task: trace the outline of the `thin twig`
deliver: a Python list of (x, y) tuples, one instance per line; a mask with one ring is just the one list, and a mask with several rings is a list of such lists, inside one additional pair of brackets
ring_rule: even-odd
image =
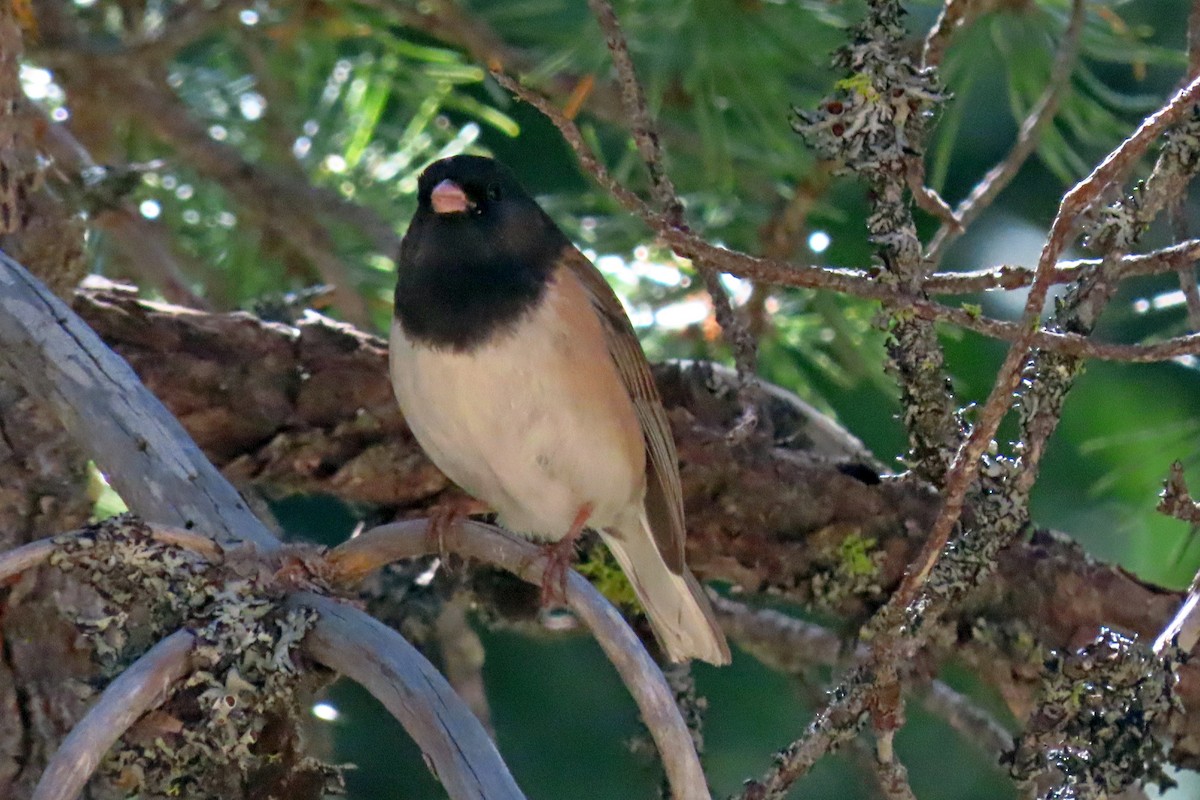
[[(1197, 274), (1194, 264), (1179, 265), (1177, 269), (1180, 286), (1185, 298), (1189, 327), (1192, 332), (1200, 332), (1200, 287), (1197, 283)], [(1200, 75), (1200, 0), (1193, 0), (1189, 14), (1187, 34), (1188, 56), (1188, 68), (1186, 80), (1191, 80)], [(1188, 220), (1185, 211), (1186, 188), (1171, 206), (1171, 214), (1174, 232), (1177, 240), (1187, 239)]]
[[(1200, 571), (1197, 571), (1182, 605), (1157, 638), (1153, 646), (1154, 652), (1161, 654), (1174, 640), (1184, 652), (1188, 654), (1200, 639)], [(1176, 460), (1171, 465), (1157, 509), (1161, 513), (1166, 514), (1187, 523), (1194, 528), (1200, 525), (1200, 503), (1193, 499), (1187, 485), (1182, 463)]]
[[(815, 666), (837, 667), (851, 656), (865, 657), (868, 649), (861, 644), (853, 653), (847, 652), (844, 639), (829, 629), (769, 608), (755, 608), (709, 591), (709, 595), (726, 635), (767, 666), (788, 675), (797, 675)], [(966, 740), (996, 759), (1012, 747), (1012, 736), (972, 699), (935, 679), (920, 695), (923, 706), (930, 712), (942, 718)]]
[(895, 731), (889, 730), (881, 734), (876, 741), (876, 757), (875, 766), (880, 788), (887, 800), (916, 800), (908, 779), (908, 772), (895, 753), (894, 744)]
[[(608, 0), (589, 0), (589, 4), (603, 31), (618, 77), (623, 107), (631, 125), (634, 139), (651, 180), (651, 191), (660, 210), (660, 217), (665, 225), (675, 228), (684, 227), (683, 205), (663, 163), (663, 155), (659, 137), (646, 105), (645, 93), (631, 58), (627, 42), (614, 10)], [(753, 389), (757, 370), (757, 344), (746, 328), (745, 322), (734, 310), (729, 295), (721, 282), (718, 269), (709, 262), (701, 261), (696, 264), (712, 301), (715, 317), (729, 343), (742, 385), (740, 389), (745, 419), (739, 429), (746, 432), (753, 427), (756, 417)]]
[[(592, 585), (574, 571), (567, 572), (566, 601), (574, 613), (588, 626), (632, 695), (657, 746), (675, 797), (679, 800), (701, 800), (710, 796), (691, 736), (662, 673), (622, 616)], [(532, 584), (541, 584), (547, 559), (543, 551), (530, 542), (519, 540), (496, 528), (468, 521), (451, 527), (438, 541), (430, 541), (424, 519), (379, 526), (334, 548), (328, 557), (334, 579), (350, 583), (392, 561), (432, 554), (440, 549), (497, 566)]]
[(109, 349), (79, 317), (17, 263), (0, 252), (0, 356), (32, 395), (47, 399), (74, 439), (104, 470), (127, 505), (146, 520), (188, 530), (200, 529), (222, 543), (249, 542), (268, 552), (280, 544), (250, 510), (234, 488), (206, 458), (179, 423), (145, 387), (127, 363)]
[(312, 629), (306, 634), (302, 647), (310, 657), (362, 685), (397, 718), (422, 751), (433, 772), (453, 800), (525, 800), (485, 729), (434, 667), (398, 633), (353, 606), (311, 593), (298, 593), (289, 597), (288, 605), (311, 608), (319, 615)]
[[(1197, 273), (1193, 263), (1179, 264), (1176, 270), (1180, 287), (1185, 299), (1189, 329), (1194, 333), (1200, 332), (1200, 287), (1197, 283)], [(1184, 208), (1186, 188), (1170, 207), (1169, 216), (1176, 240), (1181, 241), (1187, 238), (1188, 227), (1187, 216)], [(1196, 1), (1200, 6), (1200, 0)]]
[[(1084, 0), (1073, 0), (1071, 17), (1055, 58), (1050, 77), (1045, 89), (1020, 126), (1016, 142), (1004, 159), (991, 169), (954, 211), (953, 222), (943, 223), (926, 249), (926, 260), (935, 265), (947, 246), (957, 238), (995, 199), (1017, 174), (1026, 161), (1035, 151), (1043, 133), (1054, 117), (1070, 85), (1070, 77), (1078, 56), (1080, 40), (1086, 17)], [(950, 0), (947, 9), (957, 0)]]
[[(884, 285), (864, 271), (797, 265), (776, 259), (762, 258), (711, 244), (689, 230), (672, 227), (629, 190), (614, 179), (591, 151), (574, 122), (561, 114), (548, 100), (500, 72), (492, 72), (493, 77), (510, 92), (539, 110), (558, 128), (586, 172), (626, 208), (636, 214), (678, 254), (699, 263), (713, 264), (716, 269), (746, 279), (782, 286), (825, 289), (869, 299), (909, 304), (919, 317), (949, 322), (991, 337), (1013, 341), (1024, 332), (1020, 324), (991, 319), (929, 301), (913, 301), (911, 295)], [(1188, 336), (1150, 345), (1111, 345), (1093, 342), (1085, 337), (1038, 330), (1033, 340), (1036, 347), (1106, 360), (1142, 362), (1160, 361), (1195, 353), (1200, 341)], [(957, 294), (1031, 286), (1038, 272), (1015, 266), (1003, 266), (980, 272), (934, 274), (925, 279), (921, 287), (932, 294)], [(1148, 254), (1126, 256), (1120, 260), (1122, 276), (1148, 275), (1177, 270), (1179, 264), (1200, 259), (1200, 240), (1192, 240)], [(1080, 272), (1100, 262), (1094, 259), (1058, 263), (1045, 278), (1056, 285), (1077, 279)]]
[(724, 632), (742, 648), (773, 669), (791, 675), (797, 675), (814, 666), (837, 666), (845, 660), (844, 640), (829, 629), (770, 608), (756, 608), (720, 595), (710, 590), (708, 595)]
[[(929, 275), (922, 287), (931, 294), (951, 295), (1023, 288), (1032, 283), (1036, 271), (1021, 266), (1002, 265), (983, 270), (960, 272), (940, 272)], [(1116, 274), (1120, 278), (1161, 274), (1192, 266), (1200, 257), (1200, 239), (1189, 239), (1148, 253), (1125, 255), (1118, 260)], [(1101, 265), (1101, 258), (1057, 262), (1051, 279), (1056, 285), (1077, 281), (1087, 272)]]
[[(1159, 361), (1197, 352), (1200, 341), (1196, 336), (1182, 336), (1160, 343), (1145, 345), (1112, 345), (1095, 342), (1086, 337), (1035, 328), (1032, 336), (1036, 347), (1113, 361)], [(667, 231), (665, 238), (676, 252), (687, 257), (721, 259), (721, 270), (743, 277), (776, 276), (782, 284), (810, 286), (805, 272), (800, 280), (788, 280), (788, 265), (717, 247), (690, 234)], [(1019, 323), (997, 320), (960, 308), (954, 308), (926, 300), (916, 300), (908, 296), (904, 301), (905, 307), (919, 318), (949, 322), (984, 335), (1014, 342), (1028, 331)], [(836, 290), (880, 300), (898, 299), (895, 292), (879, 283), (861, 285), (858, 281), (860, 273), (843, 270), (828, 270), (823, 277), (822, 284), (837, 284)], [(1146, 268), (1153, 266), (1155, 272), (1167, 271), (1166, 266), (1156, 260), (1131, 258), (1130, 263)], [(1200, 251), (1200, 245), (1192, 245), (1185, 250), (1190, 255)], [(1092, 262), (1072, 262), (1067, 274), (1073, 274), (1076, 266)], [(952, 285), (955, 281), (944, 276), (938, 279)], [(793, 276), (801, 277), (801, 273), (792, 271)], [(980, 279), (968, 276), (968, 282)], [(1182, 246), (1175, 254), (1184, 253)]]
[[(775, 259), (760, 258), (711, 244), (687, 229), (673, 227), (625, 187), (615, 180), (591, 151), (574, 122), (566, 118), (548, 100), (500, 72), (492, 72), (497, 81), (516, 96), (539, 110), (558, 128), (585, 170), (624, 206), (641, 217), (677, 254), (736, 276), (772, 284), (806, 288), (823, 288), (867, 298), (904, 303), (923, 319), (945, 321), (994, 338), (1014, 342), (1028, 333), (1021, 323), (1006, 322), (924, 300), (917, 301), (860, 271), (795, 265)], [(1200, 353), (1200, 336), (1186, 336), (1148, 345), (1127, 345), (1096, 343), (1085, 337), (1037, 329), (1033, 334), (1033, 344), (1040, 348), (1104, 360), (1142, 362), (1160, 361)], [(925, 278), (924, 287), (932, 293), (952, 294), (1024, 287), (1033, 283), (1037, 272), (1018, 267), (1005, 266), (979, 273), (938, 273)], [(1193, 240), (1149, 254), (1122, 258), (1122, 275), (1146, 275), (1176, 269), (1175, 265), (1200, 258), (1200, 240)], [(1077, 278), (1080, 271), (1098, 262), (1088, 260), (1057, 263), (1043, 280), (1059, 284)]]
[(778, 800), (784, 797), (794, 782), (804, 775), (823, 757), (854, 738), (867, 719), (868, 706), (865, 683), (859, 683), (854, 690), (835, 699), (815, 716), (802, 737), (775, 754), (775, 765), (760, 779), (747, 782), (739, 800)]
[(934, 680), (921, 696), (922, 704), (926, 710), (943, 719), (969, 743), (981, 749), (998, 763), (1001, 756), (1013, 749), (1013, 736), (989, 714), (970, 699), (943, 682)]
[(637, 214), (644, 220), (657, 220), (655, 213), (638, 196), (612, 177), (603, 164), (592, 152), (575, 122), (564, 115), (543, 95), (523, 85), (503, 71), (492, 69), (489, 73), (502, 87), (537, 110), (553, 123), (575, 153), (582, 166), (601, 186), (627, 209)]
[(922, 63), (924, 67), (936, 67), (940, 65), (946, 48), (952, 35), (964, 22), (971, 5), (970, 0), (946, 0), (942, 10), (926, 38), (923, 46)]
[(658, 133), (648, 111), (644, 89), (637, 75), (624, 34), (614, 10), (608, 0), (589, 0), (589, 6), (605, 34), (607, 45), (617, 73), (622, 105), (631, 127), (633, 137), (651, 180), (651, 194), (671, 225), (683, 224), (683, 206), (663, 162), (663, 154)]
[[(1200, 334), (1189, 334), (1153, 343), (1128, 345), (1099, 342), (1080, 334), (1066, 333), (1038, 328), (1031, 339), (1034, 346), (1057, 353), (1100, 360), (1134, 363), (1149, 363), (1165, 361), (1187, 355), (1200, 355)], [(950, 323), (986, 336), (1003, 341), (1017, 342), (1026, 332), (1021, 323), (997, 320), (981, 316), (962, 308), (952, 308), (925, 301), (913, 301), (911, 311), (920, 318)]]
[(179, 630), (162, 640), (139, 658), (108, 686), (82, 720), (77, 723), (51, 759), (32, 795), (32, 800), (76, 800), (102, 758), (117, 740), (146, 712), (161, 705), (177, 682), (190, 673), (196, 637), (189, 631)]
[(942, 508), (920, 554), (897, 591), (897, 602), (905, 606), (912, 602), (938, 559), (961, 515), (968, 487), (978, 473), (981, 458), (1011, 405), (1024, 363), (1038, 331), (1037, 321), (1045, 301), (1054, 267), (1062, 251), (1067, 245), (1080, 216), (1093, 206), (1108, 186), (1121, 179), (1157, 137), (1192, 108), (1200, 94), (1200, 77), (1175, 95), (1157, 112), (1149, 117), (1087, 176), (1064, 196), (1044, 246), (1022, 315), (1022, 331), (1014, 341), (1001, 366), (994, 386), (980, 412), (974, 429), (955, 457), (948, 472), (943, 491)]

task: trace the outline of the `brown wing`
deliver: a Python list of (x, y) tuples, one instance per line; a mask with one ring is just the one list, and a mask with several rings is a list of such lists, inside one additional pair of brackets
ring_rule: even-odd
[(586, 257), (574, 247), (567, 247), (561, 261), (582, 284), (601, 322), (608, 350), (612, 356), (621, 379), (633, 402), (646, 444), (647, 468), (646, 512), (656, 543), (668, 567), (677, 575), (684, 570), (685, 529), (677, 453), (667, 418), (647, 361), (632, 326), (617, 297), (602, 275)]

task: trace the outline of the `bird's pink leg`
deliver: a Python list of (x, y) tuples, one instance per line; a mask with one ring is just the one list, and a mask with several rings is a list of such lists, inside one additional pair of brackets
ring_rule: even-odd
[(569, 530), (562, 539), (544, 547), (547, 559), (541, 582), (541, 603), (543, 607), (553, 605), (555, 600), (554, 591), (557, 587), (560, 601), (566, 604), (566, 589), (567, 571), (574, 561), (576, 556), (575, 547), (578, 539), (582, 533), (594, 509), (593, 504), (589, 502), (580, 506)]
[(426, 532), (427, 541), (432, 545), (436, 545), (442, 564), (446, 563), (446, 550), (444, 544), (445, 536), (457, 525), (472, 514), (487, 512), (487, 507), (469, 496), (459, 495), (443, 501), (429, 509), (427, 518), (428, 522)]

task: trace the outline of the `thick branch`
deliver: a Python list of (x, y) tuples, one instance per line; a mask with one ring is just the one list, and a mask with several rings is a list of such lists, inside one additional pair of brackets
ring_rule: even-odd
[(107, 348), (86, 324), (17, 263), (0, 253), (0, 358), (4, 359), (31, 393), (49, 399), (76, 442), (86, 447), (130, 507), (150, 521), (187, 529), (200, 528), (222, 542), (247, 541), (269, 550), (278, 543), (251, 512), (233, 487), (216, 471), (172, 415), (146, 390), (128, 365)]
[[(80, 312), (127, 359), (229, 475), (271, 491), (325, 493), (419, 517), (455, 490), (423, 455), (403, 425), (386, 378), (386, 355), (381, 341), (327, 321), (309, 320), (294, 328), (260, 322), (243, 314), (210, 315), (93, 292), (77, 297)], [(734, 447), (724, 438), (741, 413), (731, 379), (701, 364), (658, 366), (656, 373), (679, 448), (689, 529), (688, 562), (700, 576), (739, 584), (751, 591), (768, 589), (860, 621), (897, 582), (935, 516), (937, 497), (917, 483), (874, 479), (873, 460), (854, 439), (780, 389), (766, 387), (775, 443), (747, 442)], [(1153, 639), (1178, 607), (1182, 594), (1143, 584), (1121, 569), (1093, 561), (1065, 538), (1039, 533), (1004, 550), (989, 585), (953, 612), (963, 637), (953, 646), (983, 649), (995, 681), (1029, 680), (1023, 654), (1003, 652), (994, 642), (970, 639), (977, 625), (1018, 624), (1048, 647), (1068, 647), (1079, 632), (1105, 625)], [(1180, 716), (1173, 734), (1178, 763), (1200, 763), (1200, 713)], [(858, 579), (844, 572), (846, 541), (869, 542), (873, 574)], [(1189, 709), (1200, 708), (1200, 669), (1184, 669), (1183, 698)]]

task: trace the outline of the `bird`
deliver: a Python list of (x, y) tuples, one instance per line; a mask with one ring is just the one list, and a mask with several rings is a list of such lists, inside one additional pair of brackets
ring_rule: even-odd
[(501, 162), (482, 156), (458, 155), (432, 162), (418, 178), (417, 209), (399, 247), (394, 313), (389, 338), (390, 381), (410, 431), (434, 464), (454, 483), (496, 512), (498, 521), (507, 531), (547, 546), (553, 563), (574, 557), (575, 540), (586, 529), (595, 530), (627, 576), (665, 656), (675, 663), (695, 658), (719, 665), (730, 663), (730, 651), (705, 592), (685, 564), (685, 528), (678, 459), (667, 416), (641, 346), (621, 303), (598, 269), (569, 239)]

